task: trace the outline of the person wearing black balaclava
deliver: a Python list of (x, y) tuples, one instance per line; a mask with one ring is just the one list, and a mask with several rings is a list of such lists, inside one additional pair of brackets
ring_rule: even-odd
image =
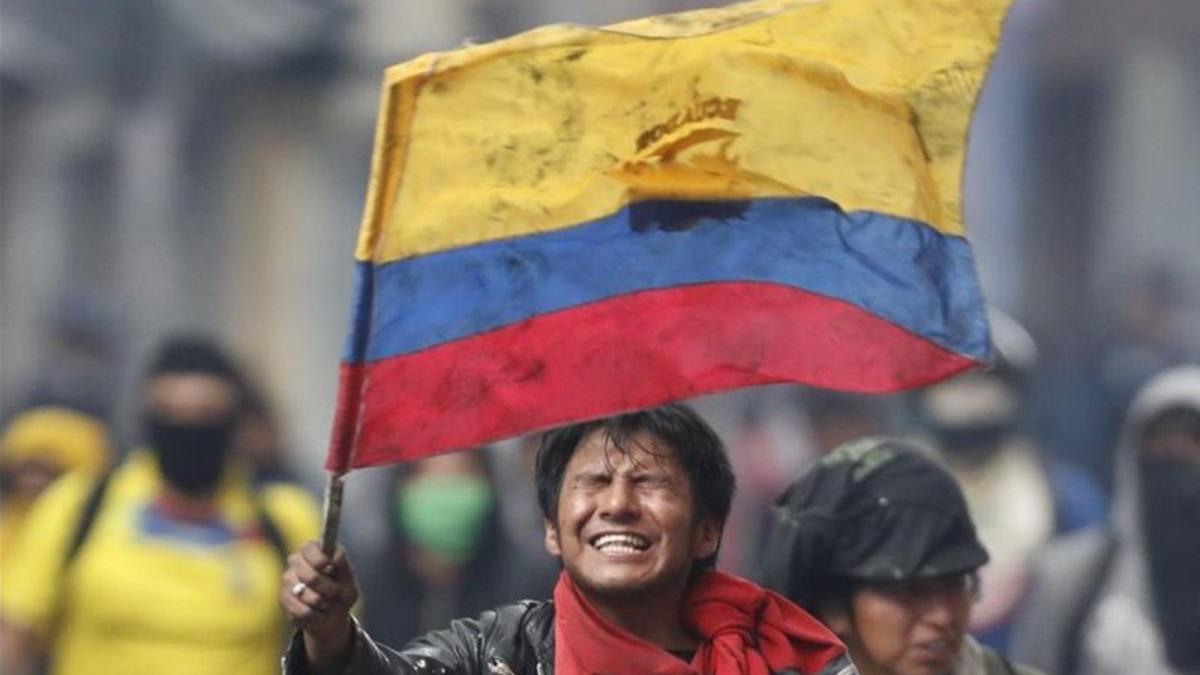
[(275, 672), (282, 643), (284, 619), (275, 601), (277, 579), (285, 565), (286, 551), (316, 534), (319, 514), (313, 500), (297, 488), (281, 484), (253, 487), (249, 471), (233, 456), (234, 436), (243, 409), (244, 383), (232, 360), (216, 345), (199, 337), (167, 340), (150, 363), (143, 386), (142, 445), (100, 480), (70, 477), (53, 485), (29, 515), (29, 535), (17, 541), (11, 573), (6, 576), (0, 602), (0, 671), (17, 675), (32, 672), (40, 653), (50, 656), (52, 675), (95, 673), (227, 673), (253, 675)]
[(1114, 503), (1109, 523), (1052, 545), (1035, 560), (1030, 600), (1017, 621), (1012, 653), (1059, 675), (1186, 675), (1200, 673), (1200, 364), (1170, 368), (1147, 383), (1135, 398), (1126, 417), (1117, 454)]
[(163, 481), (161, 498), (181, 508), (208, 509), (227, 464), (239, 418), (245, 389), (241, 376), (227, 357), (213, 346), (200, 342), (177, 341), (167, 344), (151, 365), (146, 382), (143, 420), (143, 442), (155, 458)]
[(961, 485), (981, 540), (991, 553), (991, 563), (980, 573), (980, 592), (971, 617), (971, 633), (983, 643), (1002, 651), (1007, 650), (1013, 619), (1026, 597), (1027, 570), (1031, 556), (1053, 538), (1104, 521), (1105, 499), (1090, 477), (1076, 466), (1051, 456), (1025, 428), (1029, 385), (1037, 367), (1038, 351), (1032, 336), (1013, 318), (992, 308), (989, 314), (996, 359), (988, 370), (974, 370), (911, 394), (919, 434), (939, 452)]

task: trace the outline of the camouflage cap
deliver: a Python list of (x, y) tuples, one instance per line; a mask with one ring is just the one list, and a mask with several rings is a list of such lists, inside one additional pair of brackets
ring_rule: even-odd
[(814, 585), (831, 578), (891, 582), (972, 572), (987, 562), (988, 554), (978, 540), (963, 494), (951, 474), (928, 452), (914, 444), (894, 438), (866, 438), (842, 445), (790, 486), (774, 505), (763, 582), (803, 604), (812, 597)]

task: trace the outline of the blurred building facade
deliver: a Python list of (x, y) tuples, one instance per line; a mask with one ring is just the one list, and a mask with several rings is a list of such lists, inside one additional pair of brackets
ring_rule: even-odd
[[(208, 329), (233, 343), (268, 383), (311, 482), (317, 482), (333, 408), (338, 360), (349, 314), (352, 250), (364, 193), (382, 68), (420, 53), (497, 37), (554, 20), (597, 23), (712, 4), (665, 0), (594, 2), (460, 0), (432, 3), (402, 0), (0, 0), (0, 410), (6, 414), (27, 400), (65, 390), (95, 401), (119, 422), (129, 407), (118, 395), (132, 379), (128, 367), (156, 335), (177, 327)], [(1191, 0), (1018, 0), (978, 112), (967, 165), (967, 216), (986, 295), (1030, 324), (1046, 355), (1035, 388), (1040, 428), (1052, 448), (1104, 475), (1107, 465), (1106, 413), (1158, 364), (1195, 356), (1200, 299), (1200, 170), (1200, 5)]]

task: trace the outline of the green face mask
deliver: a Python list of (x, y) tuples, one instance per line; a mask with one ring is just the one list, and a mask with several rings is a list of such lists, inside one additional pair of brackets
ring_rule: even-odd
[(397, 519), (401, 529), (415, 544), (453, 563), (464, 563), (475, 550), (485, 518), (492, 504), (493, 496), (491, 487), (483, 478), (458, 475), (430, 475), (417, 478), (397, 488), (395, 506)]

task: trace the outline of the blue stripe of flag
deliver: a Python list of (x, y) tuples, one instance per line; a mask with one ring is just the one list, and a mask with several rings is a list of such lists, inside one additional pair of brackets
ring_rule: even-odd
[(872, 212), (844, 212), (829, 200), (808, 197), (758, 199), (734, 202), (647, 201), (631, 204), (615, 214), (570, 228), (480, 244), (379, 265), (359, 263), (354, 324), (345, 355), (346, 362), (367, 362), (410, 353), (519, 322), (527, 318), (639, 291), (715, 282), (742, 281), (776, 283), (846, 301), (952, 351), (983, 361), (990, 353), (983, 301), (966, 239), (940, 233), (923, 223)]

